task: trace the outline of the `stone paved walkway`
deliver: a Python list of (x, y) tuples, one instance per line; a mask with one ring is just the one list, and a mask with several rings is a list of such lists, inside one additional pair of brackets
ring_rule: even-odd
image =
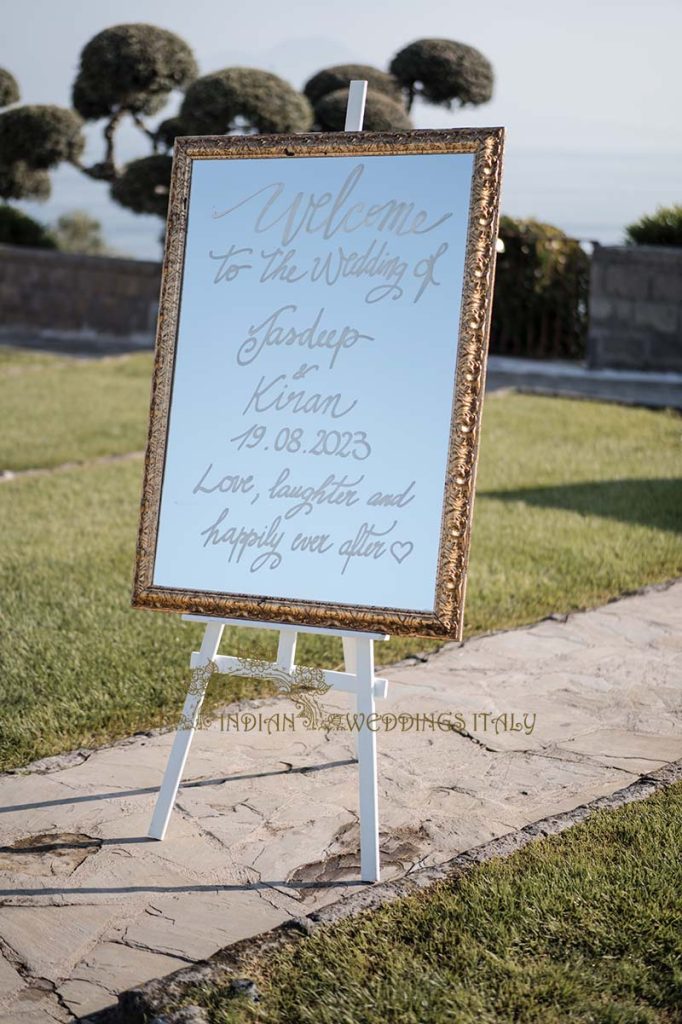
[[(197, 733), (168, 837), (163, 844), (144, 838), (172, 736), (139, 736), (95, 752), (76, 752), (0, 778), (0, 1024), (40, 1024), (70, 1021), (115, 1003), (118, 991), (168, 973), (231, 942), (265, 930), (356, 890), (358, 834), (353, 738), (349, 733), (293, 732), (224, 732), (219, 721)], [(383, 871), (386, 879), (448, 857), (552, 813), (566, 810), (624, 786), (641, 774), (682, 756), (682, 582), (588, 612), (450, 646), (423, 662), (404, 663), (385, 672), (392, 684), (382, 710), (409, 715), (447, 713), (469, 733), (437, 730), (378, 732)], [(243, 705), (241, 710), (292, 711), (284, 699)]]

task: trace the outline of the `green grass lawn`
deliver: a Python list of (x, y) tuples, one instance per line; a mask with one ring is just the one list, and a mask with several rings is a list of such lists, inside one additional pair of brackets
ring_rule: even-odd
[[(178, 714), (188, 682), (186, 663), (201, 631), (173, 616), (129, 608), (143, 463), (139, 460), (83, 465), (0, 482), (0, 520), (4, 529), (0, 553), (0, 769), (15, 767), (41, 756), (104, 741), (157, 725)], [(639, 586), (681, 574), (682, 548), (679, 535), (682, 486), (679, 479), (682, 421), (676, 414), (569, 400), (507, 395), (489, 398), (486, 405), (465, 621), (467, 635), (535, 621), (547, 614), (595, 605)], [(0, 358), (3, 409), (11, 409), (3, 439), (2, 468), (37, 468), (141, 449), (145, 438), (151, 356), (145, 355), (91, 362), (4, 352)], [(300, 662), (326, 666), (341, 661), (340, 641), (318, 636), (301, 637)], [(230, 630), (230, 648), (248, 656), (274, 654), (275, 636), (258, 630)], [(384, 663), (435, 645), (427, 640), (402, 638), (380, 646), (378, 653)], [(250, 682), (223, 678), (211, 686), (212, 703), (254, 692)]]
[(559, 836), (536, 842), (509, 858), (494, 860), (456, 881), (445, 883), (340, 924), (243, 966), (239, 975), (255, 980), (261, 997), (259, 1005), (232, 998), (227, 989), (196, 989), (187, 993), (186, 1002), (208, 1007), (211, 1024), (499, 1024), (679, 1024), (682, 1018), (682, 785), (678, 784), (644, 801), (598, 815)]
[(15, 351), (0, 347), (0, 407), (3, 412), (3, 428), (0, 437), (0, 471), (52, 467), (69, 461), (89, 459), (103, 455), (120, 454), (143, 449), (146, 441), (146, 411), (149, 405), (152, 356), (146, 353), (103, 359), (79, 359), (32, 352)]

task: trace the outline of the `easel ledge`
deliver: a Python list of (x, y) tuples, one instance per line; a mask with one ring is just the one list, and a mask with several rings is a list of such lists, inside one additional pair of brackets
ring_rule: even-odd
[[(319, 634), (338, 637), (342, 639), (346, 672), (323, 670), (325, 680), (329, 686), (339, 691), (358, 694), (359, 690), (355, 669), (349, 669), (349, 661), (353, 663), (352, 655), (357, 641), (364, 640), (385, 642), (391, 638), (386, 634), (374, 633), (356, 633), (344, 630), (335, 630), (316, 627), (304, 627), (281, 624), (225, 619), (217, 620), (204, 616), (182, 615), (183, 620), (210, 623), (219, 622), (224, 626), (267, 629), (280, 632), (276, 661), (270, 664), (270, 668), (292, 672), (295, 666), (295, 649), (299, 633)], [(225, 674), (243, 674), (241, 658), (216, 654), (212, 660), (218, 672)], [(378, 699), (387, 697), (388, 680), (375, 677), (373, 683), (374, 697)], [(193, 652), (190, 659), (190, 667), (195, 670), (204, 664), (201, 657), (201, 652)]]

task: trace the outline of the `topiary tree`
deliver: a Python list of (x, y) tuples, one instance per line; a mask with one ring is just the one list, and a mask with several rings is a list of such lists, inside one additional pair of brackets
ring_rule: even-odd
[[(365, 131), (408, 130), (413, 127), (409, 116), (402, 104), (381, 93), (372, 94), (368, 92), (363, 123)], [(315, 106), (316, 127), (321, 131), (344, 131), (349, 88), (342, 88), (326, 95)]]
[[(65, 159), (78, 159), (83, 147), (80, 118), (70, 110), (54, 106), (33, 105), (13, 108), (0, 113), (0, 199), (6, 201), (14, 199), (46, 199), (50, 193), (50, 180), (46, 171)], [(5, 69), (0, 69), (0, 107), (17, 103), (20, 98), (19, 88), (13, 75)], [(25, 223), (18, 219), (20, 237), (31, 237), (31, 231), (23, 230)], [(38, 239), (41, 233), (37, 230), (34, 234)], [(41, 231), (42, 226), (32, 221)]]
[(678, 247), (682, 246), (682, 205), (677, 204), (669, 207), (659, 207), (654, 214), (644, 216), (638, 221), (626, 227), (626, 240), (629, 244), (644, 245), (673, 246)]
[(315, 108), (324, 96), (342, 89), (348, 89), (352, 80), (366, 80), (368, 84), (368, 96), (372, 97), (378, 92), (401, 104), (404, 100), (400, 84), (391, 74), (367, 65), (351, 64), (334, 66), (320, 71), (308, 80), (303, 89), (304, 94)]
[(157, 113), (165, 104), (171, 91), (184, 88), (197, 76), (198, 70), (192, 50), (180, 37), (166, 30), (147, 24), (124, 24), (109, 28), (99, 33), (86, 45), (81, 54), (80, 67), (73, 89), (74, 108), (86, 119), (97, 119), (127, 112), (133, 115)]
[(427, 102), (449, 108), (456, 102), (459, 106), (482, 104), (490, 100), (493, 92), (494, 73), (491, 65), (481, 52), (470, 46), (445, 39), (422, 39), (414, 42), (398, 52), (391, 62), (390, 71), (405, 89), (408, 111), (412, 108), (415, 97), (419, 96)]
[(75, 210), (59, 217), (53, 227), (51, 232), (58, 249), (63, 252), (93, 255), (106, 255), (111, 254), (102, 235), (102, 224), (85, 211), (81, 210)]
[[(323, 69), (309, 79), (301, 94), (275, 74), (250, 68), (229, 68), (200, 77), (192, 50), (179, 36), (153, 25), (138, 23), (113, 26), (97, 34), (83, 49), (72, 93), (74, 112), (53, 106), (14, 107), (0, 114), (0, 199), (46, 198), (50, 188), (47, 171), (62, 161), (69, 162), (91, 178), (108, 182), (115, 201), (135, 212), (166, 215), (171, 165), (170, 155), (177, 135), (322, 131), (343, 130), (348, 86), (353, 79), (367, 79), (369, 87), (364, 126), (368, 131), (411, 129), (408, 113), (416, 96), (440, 105), (483, 103), (491, 97), (493, 74), (489, 63), (476, 49), (448, 40), (420, 40), (398, 52), (388, 72), (367, 65), (345, 64)], [(128, 117), (143, 135), (152, 152), (121, 167), (116, 158), (116, 135), (123, 120)], [(82, 122), (104, 121), (104, 150), (101, 160), (84, 165)], [(174, 90), (185, 93), (178, 112), (153, 127), (145, 119), (160, 113)], [(16, 103), (20, 96), (12, 74), (0, 70), (0, 105)]]
[(83, 49), (78, 74), (73, 87), (73, 105), (85, 120), (92, 121), (108, 118), (104, 129), (105, 145), (104, 159), (93, 167), (82, 169), (94, 177), (114, 181), (119, 173), (115, 159), (115, 133), (122, 119), (128, 114), (154, 144), (156, 135), (145, 124), (142, 116), (159, 113), (173, 90), (186, 88), (196, 77), (198, 70), (192, 50), (182, 39), (169, 31), (146, 24), (123, 24), (105, 30), (97, 34)]
[(307, 99), (276, 75), (250, 68), (228, 68), (196, 80), (187, 90), (180, 112), (180, 121), (190, 134), (224, 134), (239, 130), (248, 132), (271, 133), (305, 132), (313, 126), (313, 111)]
[(57, 244), (54, 238), (46, 227), (21, 211), (3, 203), (0, 206), (0, 243), (10, 245), (23, 245), (39, 248), (56, 249)]

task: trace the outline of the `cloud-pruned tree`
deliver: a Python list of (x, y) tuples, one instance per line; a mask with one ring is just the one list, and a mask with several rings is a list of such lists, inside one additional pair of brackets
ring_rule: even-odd
[(172, 91), (185, 89), (197, 76), (198, 68), (191, 48), (177, 35), (149, 24), (123, 24), (106, 29), (96, 35), (83, 49), (78, 73), (71, 92), (75, 109), (87, 121), (107, 120), (104, 129), (105, 150), (103, 159), (89, 168), (81, 168), (93, 177), (114, 182), (123, 171), (117, 165), (115, 157), (115, 134), (122, 120), (128, 115), (153, 146), (155, 142), (154, 132), (145, 124), (144, 116), (159, 113), (167, 102)]
[[(46, 169), (53, 166), (66, 154), (80, 152), (78, 140), (80, 120), (70, 111), (55, 107), (15, 107), (0, 113), (0, 199), (4, 201), (29, 198), (43, 200), (50, 195), (50, 180)], [(0, 108), (17, 104), (20, 99), (19, 87), (13, 75), (6, 69), (0, 68)], [(25, 235), (23, 228), (19, 233)]]
[[(406, 46), (392, 60), (388, 71), (361, 64), (345, 64), (324, 68), (308, 79), (301, 93), (275, 74), (253, 68), (231, 67), (199, 77), (197, 63), (189, 45), (172, 32), (144, 23), (117, 25), (97, 33), (83, 49), (72, 91), (73, 110), (49, 105), (17, 106), (20, 91), (11, 72), (0, 69), (0, 106), (10, 107), (0, 113), (0, 199), (46, 198), (50, 192), (49, 170), (65, 161), (92, 178), (108, 182), (114, 201), (137, 213), (166, 215), (174, 139), (180, 135), (342, 131), (349, 85), (353, 79), (367, 79), (369, 87), (364, 126), (367, 131), (408, 130), (412, 125), (409, 114), (415, 99), (445, 107), (485, 103), (492, 96), (493, 76), (492, 66), (477, 49), (451, 40), (423, 39)], [(125, 118), (133, 122), (148, 146), (146, 155), (122, 165), (117, 158), (117, 133)], [(84, 163), (83, 122), (103, 122), (103, 152), (99, 161)], [(179, 108), (155, 124), (147, 120), (161, 114), (173, 94), (181, 93)]]
[(82, 152), (84, 144), (81, 118), (71, 110), (50, 105), (13, 106), (0, 114), (0, 198), (5, 200), (30, 198), (44, 200), (50, 195), (50, 180), (47, 171), (64, 161), (77, 162)]
[(426, 102), (447, 107), (484, 104), (492, 98), (494, 75), (492, 66), (482, 53), (471, 46), (445, 39), (422, 39), (412, 43), (397, 53), (390, 65), (390, 70), (406, 92), (408, 111), (412, 106), (415, 98), (419, 97)]
[(125, 113), (132, 115), (153, 115), (161, 110), (173, 90), (186, 88), (198, 75), (198, 68), (191, 48), (180, 37), (169, 31), (146, 24), (123, 24), (106, 29), (96, 35), (83, 49), (78, 73), (73, 88), (73, 105), (84, 119), (93, 120)]

